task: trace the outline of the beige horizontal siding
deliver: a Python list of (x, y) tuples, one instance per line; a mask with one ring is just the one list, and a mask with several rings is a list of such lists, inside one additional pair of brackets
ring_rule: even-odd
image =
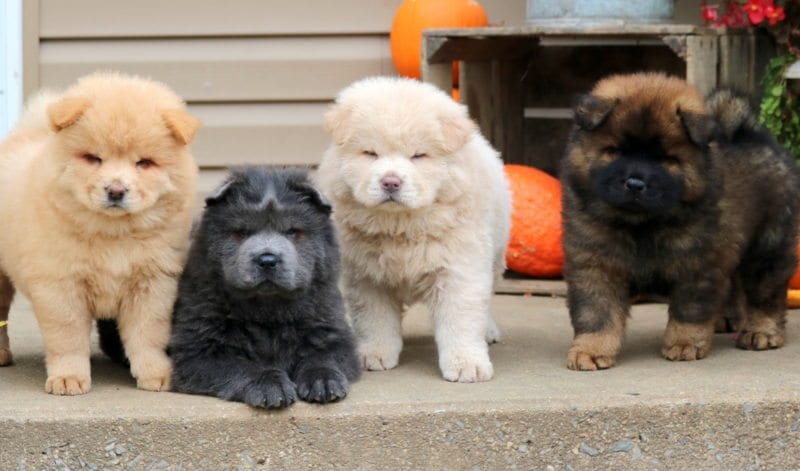
[(324, 103), (281, 103), (270, 104), (191, 105), (189, 110), (202, 121), (203, 125), (193, 146), (198, 164), (205, 167), (217, 167), (248, 164), (283, 164), (316, 165), (329, 141), (322, 129), (323, 115), (328, 105)]
[(394, 12), (402, 0), (40, 0), (41, 15), (40, 26), (42, 38), (213, 36), (237, 36), (315, 34), (355, 34), (388, 32)]
[[(329, 141), (322, 130), (323, 112), (339, 90), (364, 76), (396, 73), (391, 63), (388, 34), (395, 11), (403, 0), (25, 0), (28, 37), (39, 38), (39, 44), (26, 43), (33, 52), (37, 44), (40, 52), (26, 55), (26, 91), (41, 86), (62, 88), (94, 70), (116, 70), (162, 80), (189, 102), (191, 111), (205, 123), (192, 147), (202, 169), (200, 191), (209, 191), (222, 177), (225, 166), (247, 164), (316, 165)], [(493, 24), (512, 24), (525, 22), (525, 0), (480, 0)], [(31, 58), (39, 62), (31, 67)]]
[(364, 76), (394, 73), (389, 51), (388, 40), (385, 36), (355, 36), (351, 37), (327, 37), (192, 39), (170, 40), (104, 40), (45, 41), (40, 46), (40, 71), (42, 86), (61, 87), (71, 84), (79, 77), (99, 69), (111, 69), (150, 77), (166, 82), (188, 101), (208, 102), (330, 100), (342, 87)]
[[(389, 31), (394, 13), (403, 0), (40, 0), (40, 37), (47, 39), (54, 38), (216, 36), (247, 36), (311, 34), (316, 35), (385, 33)], [(522, 23), (525, 17), (525, 0), (481, 0), (481, 4), (486, 8), (490, 20), (497, 24)]]

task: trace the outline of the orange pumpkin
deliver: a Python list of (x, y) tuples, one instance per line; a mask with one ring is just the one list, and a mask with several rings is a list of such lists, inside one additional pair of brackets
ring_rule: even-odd
[[(789, 284), (789, 288), (794, 289), (800, 289), (800, 266), (798, 266), (798, 269), (790, 280)], [(798, 257), (799, 260), (800, 258), (800, 247), (799, 245), (796, 249), (796, 253)]]
[[(422, 33), (423, 29), (437, 28), (476, 27), (488, 25), (488, 20), (485, 10), (474, 0), (405, 0), (398, 9), (395, 15), (390, 34), (390, 44), (392, 56), (395, 67), (401, 75), (414, 78), (420, 79)], [(458, 73), (457, 62), (453, 63), (453, 77), (454, 85), (458, 85)]]
[(512, 216), (510, 237), (506, 255), (507, 266), (513, 271), (536, 277), (556, 277), (561, 275), (563, 269), (564, 257), (562, 246), (562, 192), (560, 182), (548, 174), (532, 167), (517, 165), (506, 165), (505, 169), (512, 193)]

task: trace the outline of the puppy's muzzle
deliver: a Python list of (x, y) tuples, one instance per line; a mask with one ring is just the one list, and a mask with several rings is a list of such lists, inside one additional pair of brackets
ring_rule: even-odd
[(380, 181), (381, 186), (384, 191), (388, 194), (392, 194), (396, 193), (401, 189), (403, 184), (403, 180), (398, 176), (393, 174), (389, 174), (382, 177)]
[(275, 269), (281, 264), (282, 260), (281, 256), (270, 252), (266, 252), (257, 256), (254, 261), (256, 265), (263, 269), (268, 270)]
[(105, 187), (107, 201), (113, 206), (119, 205), (125, 198), (129, 189), (123, 185), (119, 184), (112, 184)]
[(625, 181), (624, 185), (627, 190), (633, 193), (640, 193), (644, 192), (647, 187), (646, 183), (642, 179), (635, 177), (630, 177)]

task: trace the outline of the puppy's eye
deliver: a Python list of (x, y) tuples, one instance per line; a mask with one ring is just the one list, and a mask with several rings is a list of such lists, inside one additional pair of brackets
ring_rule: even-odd
[(102, 159), (96, 155), (89, 153), (86, 153), (82, 154), (81, 158), (87, 162), (93, 165), (99, 165), (102, 163)]
[(302, 230), (298, 228), (290, 228), (283, 233), (288, 237), (296, 239), (302, 235)]
[(235, 240), (241, 240), (248, 236), (249, 234), (250, 233), (246, 230), (248, 229), (238, 228), (240, 229), (234, 229), (230, 231), (230, 237)]
[(143, 169), (147, 169), (152, 167), (156, 165), (154, 161), (150, 159), (141, 159), (138, 161), (136, 163), (137, 168)]
[(602, 149), (603, 153), (607, 154), (616, 155), (619, 151), (619, 149), (615, 147), (611, 146), (608, 146)]
[(410, 158), (415, 159), (419, 159), (424, 158), (429, 156), (425, 153), (416, 153)]
[(673, 167), (679, 166), (681, 163), (680, 159), (674, 156), (666, 156), (663, 160), (663, 162), (666, 166)]
[(368, 156), (371, 157), (377, 157), (377, 153), (375, 151), (369, 150), (364, 150), (363, 152), (362, 150), (362, 155)]

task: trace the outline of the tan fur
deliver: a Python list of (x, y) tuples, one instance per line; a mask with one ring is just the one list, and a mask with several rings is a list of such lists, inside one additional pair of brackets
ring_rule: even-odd
[(670, 319), (665, 330), (662, 350), (662, 354), (666, 359), (674, 361), (691, 361), (705, 358), (711, 350), (714, 331), (715, 319), (705, 323), (683, 323)]
[[(179, 124), (176, 131), (164, 123), (164, 111), (185, 109), (184, 102), (165, 86), (152, 81), (110, 73), (98, 73), (86, 77), (60, 95), (48, 94), (33, 100), (19, 126), (0, 146), (0, 219), (6, 222), (0, 234), (0, 267), (16, 288), (31, 300), (45, 342), (48, 377), (45, 390), (55, 394), (81, 394), (90, 390), (89, 339), (93, 318), (116, 318), (138, 387), (151, 390), (168, 389), (171, 367), (164, 351), (169, 336), (171, 310), (188, 244), (197, 169), (184, 141), (194, 134), (190, 124)], [(105, 207), (106, 187), (111, 184), (128, 186), (127, 209)], [(101, 165), (90, 164), (83, 156), (90, 153), (104, 159)], [(157, 164), (149, 168), (138, 168), (138, 160), (151, 159)]]
[(746, 318), (737, 336), (736, 343), (738, 347), (750, 350), (764, 350), (782, 347), (785, 343), (785, 316), (773, 313), (769, 314), (763, 311), (759, 310), (750, 313)]
[(612, 315), (611, 325), (602, 331), (590, 333), (585, 333), (576, 335), (567, 356), (567, 367), (572, 370), (587, 371), (592, 371), (600, 369), (606, 369), (614, 366), (622, 345), (627, 317), (625, 310), (621, 310)]

